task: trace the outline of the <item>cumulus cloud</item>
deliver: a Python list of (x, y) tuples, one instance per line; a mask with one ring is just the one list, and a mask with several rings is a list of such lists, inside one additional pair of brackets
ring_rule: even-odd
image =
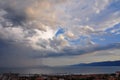
[[(102, 0), (98, 1), (94, 0), (88, 1), (90, 0), (69, 0), (71, 1), (65, 0), (13, 0), (0, 0), (0, 34), (1, 44), (2, 44), (4, 40), (7, 46), (8, 43), (11, 47), (14, 46), (10, 44), (14, 44), (16, 46), (17, 46), (14, 50), (9, 47), (5, 48), (7, 49), (11, 49), (9, 51), (13, 51), (15, 50), (15, 52), (5, 52), (4, 48), (1, 52), (3, 53), (11, 53), (9, 54), (15, 53), (23, 55), (31, 55), (28, 59), (27, 57), (25, 62), (29, 61), (27, 59), (31, 60), (34, 58), (30, 58), (31, 57), (39, 58), (52, 57), (67, 56), (72, 55), (70, 56), (77, 55), (83, 55), (87, 53), (93, 53), (97, 51), (108, 50), (112, 49), (119, 48), (119, 43), (120, 39), (118, 38), (119, 36), (119, 27), (115, 27), (116, 25), (119, 26), (120, 20), (119, 4), (120, 0)], [(113, 36), (108, 36), (108, 35), (112, 35)], [(25, 53), (26, 54), (21, 54), (21, 53)], [(117, 47), (116, 43), (118, 43)], [(111, 38), (114, 37), (115, 39)], [(4, 43), (2, 46), (5, 45)], [(24, 47), (25, 49), (21, 48)], [(12, 54), (11, 57), (13, 57)], [(110, 40), (112, 41), (107, 41)]]

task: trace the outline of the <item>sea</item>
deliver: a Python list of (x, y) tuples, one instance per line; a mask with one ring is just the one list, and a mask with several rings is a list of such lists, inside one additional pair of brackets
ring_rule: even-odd
[(70, 74), (111, 74), (117, 72), (115, 71), (120, 71), (120, 66), (83, 66), (79, 67), (49, 67), (45, 68), (47, 67), (35, 68), (0, 68), (0, 73), (6, 73), (10, 72), (13, 73), (28, 74), (46, 74), (53, 75), (51, 74), (55, 75), (58, 75), (65, 74), (63, 75), (67, 74), (65, 75)]

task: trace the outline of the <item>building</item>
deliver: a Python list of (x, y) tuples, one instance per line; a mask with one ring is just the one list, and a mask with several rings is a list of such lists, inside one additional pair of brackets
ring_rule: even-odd
[(116, 77), (120, 77), (120, 71), (117, 71), (116, 73)]

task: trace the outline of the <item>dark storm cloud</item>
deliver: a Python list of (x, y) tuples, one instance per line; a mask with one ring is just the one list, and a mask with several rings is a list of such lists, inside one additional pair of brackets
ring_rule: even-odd
[(23, 25), (24, 21), (25, 22), (27, 18), (26, 18), (25, 14), (16, 12), (16, 11), (10, 8), (5, 8), (7, 9), (3, 9), (8, 13), (3, 16), (3, 17), (9, 21), (14, 25), (12, 26)]
[[(31, 66), (36, 63), (31, 57), (33, 55), (34, 51), (34, 50), (29, 47), (25, 46), (23, 46), (24, 43), (19, 44), (21, 43), (12, 42), (14, 41), (0, 39), (0, 67), (26, 67)], [(39, 63), (40, 66), (42, 64), (40, 60)], [(30, 64), (31, 63), (33, 64)]]
[(69, 54), (67, 55), (71, 54), (72, 55), (83, 55), (88, 53), (92, 53), (96, 51), (99, 51), (113, 49), (119, 49), (120, 47), (120, 43), (112, 43), (114, 44), (110, 44), (102, 46), (103, 45), (95, 46), (91, 46), (90, 48), (90, 46), (81, 50), (82, 49), (72, 50), (70, 49), (66, 49), (65, 52)]
[[(46, 57), (44, 58), (51, 57), (55, 57), (68, 56), (82, 55), (89, 54), (90, 52), (90, 54), (97, 51), (101, 51), (115, 49), (120, 49), (120, 43), (112, 43), (114, 44), (110, 44), (102, 46), (93, 46), (82, 49), (78, 49), (66, 48), (62, 50), (64, 51), (60, 52), (56, 53), (58, 52), (50, 52), (49, 50), (49, 54), (45, 55), (38, 55), (32, 57), (34, 58), (41, 58)], [(46, 53), (47, 53), (47, 52), (46, 51)]]
[[(17, 1), (16, 3), (16, 0), (0, 0), (0, 9), (5, 11), (7, 13), (3, 15), (3, 18), (7, 20), (5, 21), (11, 22), (12, 23), (12, 27), (13, 26), (23, 25), (23, 22), (25, 22), (27, 18), (26, 19), (26, 15), (24, 9), (25, 7), (26, 6), (22, 5), (27, 3), (25, 2), (26, 3), (21, 2), (23, 1)], [(5, 23), (3, 23), (3, 26), (7, 27)], [(21, 7), (20, 4), (20, 3), (23, 3), (24, 4), (21, 4)], [(9, 25), (8, 27), (10, 27)]]

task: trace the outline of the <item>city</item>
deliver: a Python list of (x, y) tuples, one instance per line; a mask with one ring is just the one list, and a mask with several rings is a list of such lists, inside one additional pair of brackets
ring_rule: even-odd
[(58, 75), (60, 74), (55, 75), (51, 74), (45, 74), (47, 75), (43, 74), (25, 74), (11, 73), (6, 73), (0, 74), (0, 80), (120, 80), (120, 71), (117, 71), (117, 72), (109, 74), (84, 74), (86, 75), (78, 74), (65, 74), (61, 75), (63, 74)]

